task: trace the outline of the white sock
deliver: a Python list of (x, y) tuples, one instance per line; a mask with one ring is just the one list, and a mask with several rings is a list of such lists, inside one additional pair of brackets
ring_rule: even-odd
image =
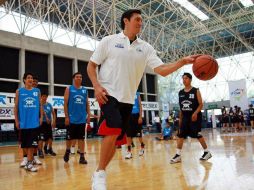
[(208, 148), (207, 148), (203, 150), (205, 151), (203, 152), (209, 152)]
[(176, 154), (179, 155), (181, 155), (181, 149), (176, 148), (178, 149), (176, 149)]
[(28, 161), (27, 157), (23, 157), (24, 162), (25, 161)]
[(37, 160), (38, 158), (38, 156), (34, 156), (34, 160)]

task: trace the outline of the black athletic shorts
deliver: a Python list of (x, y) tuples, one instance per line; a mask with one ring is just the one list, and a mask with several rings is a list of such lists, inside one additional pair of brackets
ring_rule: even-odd
[(98, 132), (98, 134), (103, 136), (114, 135), (118, 135), (116, 145), (126, 144), (126, 139), (125, 137), (127, 128), (129, 125), (130, 117), (133, 105), (132, 104), (122, 103), (120, 102), (115, 98), (111, 96), (107, 96), (108, 100), (105, 104), (100, 105), (101, 109), (101, 116), (99, 124), (100, 126)]
[(138, 121), (140, 114), (138, 113), (136, 114), (131, 114), (130, 119), (130, 123), (128, 127), (126, 133), (128, 138), (129, 137), (142, 137), (142, 124), (139, 124)]
[(38, 144), (39, 128), (34, 128), (30, 129), (21, 129), (20, 132), (21, 148), (35, 148), (39, 145)]
[(250, 116), (250, 121), (254, 121), (254, 116)]
[(40, 133), (39, 134), (39, 140), (46, 141), (50, 139), (53, 139), (52, 129), (51, 124), (46, 123), (48, 122), (43, 122), (39, 129)]
[(183, 115), (182, 122), (182, 124), (179, 129), (177, 137), (178, 136), (180, 138), (185, 138), (189, 136), (189, 137), (194, 138), (198, 138), (200, 135), (202, 122), (202, 115), (198, 115), (197, 119), (194, 123), (192, 120), (192, 116), (190, 115)]
[(82, 124), (71, 124), (68, 126), (66, 126), (67, 131), (66, 136), (66, 140), (80, 139), (79, 140), (85, 139), (85, 128), (86, 124), (84, 123)]

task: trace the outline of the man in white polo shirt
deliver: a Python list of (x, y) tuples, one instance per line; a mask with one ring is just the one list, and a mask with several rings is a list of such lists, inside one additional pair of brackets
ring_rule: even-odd
[[(99, 165), (92, 178), (92, 190), (106, 190), (106, 176), (105, 169), (114, 155), (115, 151), (115, 145), (123, 142), (126, 130), (129, 124), (129, 120), (135, 96), (137, 90), (146, 66), (148, 66), (153, 69), (155, 73), (165, 76), (175, 71), (186, 64), (193, 63), (195, 59), (198, 55), (190, 56), (183, 58), (175, 63), (169, 64), (164, 64), (156, 54), (156, 52), (151, 45), (136, 36), (141, 32), (142, 22), (141, 11), (132, 9), (123, 13), (121, 20), (121, 28), (124, 30), (121, 33), (104, 37), (90, 59), (87, 69), (90, 80), (91, 79), (95, 92), (95, 97), (101, 106), (102, 116), (102, 121), (98, 133), (104, 136), (101, 145)], [(97, 73), (96, 71), (99, 64), (101, 66), (97, 78)]]

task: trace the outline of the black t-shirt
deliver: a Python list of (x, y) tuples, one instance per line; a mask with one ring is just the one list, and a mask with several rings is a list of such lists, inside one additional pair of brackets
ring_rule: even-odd
[(254, 117), (254, 108), (249, 108), (249, 115), (250, 117)]
[[(180, 90), (179, 93), (179, 101), (180, 109), (183, 115), (189, 116), (193, 114), (196, 110), (198, 108), (199, 104), (197, 96), (197, 91), (198, 89), (194, 87), (192, 87), (192, 88), (189, 92), (185, 92), (184, 89)], [(199, 115), (201, 115), (201, 112), (199, 112)]]

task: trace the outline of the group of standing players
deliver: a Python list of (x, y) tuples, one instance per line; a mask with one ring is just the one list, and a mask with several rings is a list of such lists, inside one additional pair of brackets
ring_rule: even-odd
[(221, 120), (222, 128), (222, 132), (231, 132), (242, 131), (247, 130), (246, 123), (249, 118), (250, 123), (252, 128), (254, 128), (254, 109), (252, 104), (249, 105), (248, 114), (245, 114), (241, 109), (241, 107), (235, 106), (234, 105), (234, 110), (231, 106), (228, 111), (224, 105), (221, 110), (222, 114)]

